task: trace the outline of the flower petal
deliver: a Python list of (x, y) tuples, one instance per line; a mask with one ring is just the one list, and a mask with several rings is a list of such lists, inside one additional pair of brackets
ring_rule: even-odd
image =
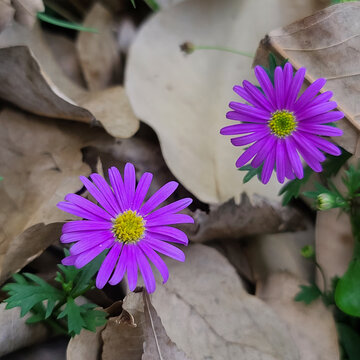
[(148, 201), (140, 208), (140, 213), (144, 215), (145, 215), (152, 211), (153, 210), (163, 202), (175, 191), (178, 186), (178, 183), (174, 181), (170, 181), (159, 189), (156, 193), (152, 195)]
[(299, 124), (299, 130), (303, 131), (304, 132), (318, 135), (327, 136), (340, 136), (344, 133), (343, 132), (342, 130), (336, 127), (324, 125), (318, 125), (308, 124), (305, 126)]
[(159, 209), (145, 216), (146, 221), (147, 220), (154, 219), (159, 216), (166, 214), (173, 214), (184, 209), (189, 206), (192, 202), (192, 198), (185, 198), (174, 202)]
[(320, 90), (325, 84), (327, 79), (321, 78), (313, 82), (304, 92), (299, 98), (296, 102), (294, 106), (294, 111), (300, 111), (304, 106), (308, 105), (311, 100), (315, 97)]
[(275, 96), (276, 104), (278, 109), (283, 109), (285, 105), (285, 101), (284, 97), (285, 95), (283, 71), (281, 67), (277, 66), (275, 70), (274, 77), (275, 92)]
[(151, 173), (146, 172), (141, 177), (136, 189), (134, 198), (133, 203), (133, 208), (134, 210), (138, 210), (141, 206), (143, 202), (150, 187), (153, 176)]
[(109, 282), (110, 285), (115, 285), (119, 283), (123, 278), (126, 269), (129, 256), (128, 254), (129, 248), (127, 245), (123, 245), (121, 251), (119, 259), (114, 272)]
[(150, 236), (147, 236), (142, 240), (146, 243), (154, 250), (163, 254), (169, 257), (182, 262), (185, 261), (185, 255), (181, 250), (174, 246), (165, 242), (156, 239)]
[(113, 271), (121, 251), (122, 245), (121, 243), (115, 243), (105, 258), (100, 268), (96, 278), (96, 287), (100, 289), (102, 289), (105, 285), (109, 279)]
[[(95, 216), (95, 214), (76, 205), (68, 202), (58, 202), (57, 207), (61, 210), (67, 212), (76, 216), (90, 220), (100, 221), (105, 219), (96, 214)], [(108, 216), (110, 217), (109, 213)]]
[(283, 184), (285, 177), (285, 147), (284, 140), (280, 138), (277, 142), (276, 147), (276, 170), (278, 181)]
[(78, 255), (75, 261), (75, 267), (80, 268), (81, 268), (87, 264), (91, 261), (106, 249), (112, 246), (114, 242), (112, 239), (108, 240), (109, 241), (104, 242), (97, 246), (93, 247), (93, 248)]
[(255, 69), (255, 75), (259, 83), (267, 98), (271, 104), (273, 108), (276, 108), (275, 95), (274, 89), (272, 84), (267, 74), (264, 69), (260, 66), (256, 66)]
[(324, 113), (301, 121), (302, 125), (304, 126), (307, 124), (317, 124), (315, 125), (329, 123), (341, 120), (344, 116), (343, 112), (337, 111), (329, 111), (331, 112)]
[(182, 231), (176, 228), (167, 226), (155, 226), (148, 229), (147, 232), (151, 237), (156, 238), (159, 240), (164, 241), (179, 243), (185, 245), (189, 244), (188, 243), (188, 238), (186, 234)]
[(109, 231), (102, 231), (102, 232), (95, 233), (97, 234), (92, 233), (84, 239), (77, 242), (70, 248), (70, 254), (73, 255), (77, 255), (84, 252), (89, 250), (111, 239), (114, 240), (114, 235)]
[(225, 135), (231, 135), (244, 134), (263, 130), (266, 125), (264, 124), (255, 124), (249, 123), (251, 124), (240, 124), (227, 126), (223, 128), (220, 130), (220, 134)]
[(242, 155), (240, 156), (236, 162), (236, 167), (240, 168), (251, 160), (261, 148), (264, 144), (267, 139), (268, 138), (264, 138), (260, 140), (251, 145), (248, 149), (244, 151)]
[(190, 216), (185, 214), (163, 214), (153, 219), (147, 220), (146, 225), (147, 228), (154, 227), (152, 226), (170, 225), (186, 223), (194, 223), (194, 219)]
[(269, 181), (271, 177), (272, 173), (274, 169), (275, 161), (275, 157), (276, 153), (275, 148), (273, 148), (268, 155), (265, 160), (261, 176), (261, 180), (263, 184), (267, 184)]
[(251, 95), (255, 102), (255, 98), (257, 102), (257, 106), (267, 110), (267, 111), (272, 112), (274, 109), (271, 104), (268, 100), (259, 89), (248, 81), (244, 79), (243, 84), (243, 86), (249, 95)]
[(333, 101), (330, 102), (322, 103), (314, 106), (308, 107), (303, 108), (303, 109), (295, 114), (300, 125), (303, 120), (311, 118), (316, 116), (330, 111), (336, 108), (337, 107), (337, 103)]
[(131, 209), (133, 203), (135, 192), (136, 182), (136, 178), (135, 169), (134, 165), (130, 163), (126, 163), (124, 173), (124, 185), (126, 194), (128, 201), (128, 205)]
[(268, 120), (270, 118), (270, 114), (269, 112), (267, 120), (264, 120), (264, 118), (260, 118), (252, 117), (251, 114), (247, 113), (243, 114), (236, 111), (230, 111), (226, 113), (226, 118), (232, 120), (238, 121), (242, 121), (247, 123), (256, 124), (261, 124), (266, 125)]
[(63, 233), (67, 233), (81, 231), (89, 231), (104, 230), (109, 229), (112, 227), (112, 223), (108, 221), (94, 221), (80, 220), (76, 220), (74, 221), (68, 222), (63, 225), (62, 231)]
[(127, 245), (125, 246), (129, 248), (128, 253), (128, 260), (126, 266), (128, 283), (130, 291), (134, 291), (136, 287), (137, 283), (138, 274), (138, 270), (135, 252), (136, 248), (137, 245)]
[(156, 290), (156, 285), (155, 278), (150, 265), (144, 254), (138, 246), (135, 250), (137, 263), (139, 267), (146, 288), (148, 292), (148, 293), (152, 293)]
[(95, 231), (79, 231), (68, 233), (63, 233), (61, 236), (60, 241), (63, 243), (69, 243), (81, 241), (85, 241), (90, 238), (91, 238), (95, 239), (100, 237), (104, 234), (109, 234), (110, 230), (97, 230)]
[(252, 159), (251, 166), (255, 168), (256, 168), (260, 166), (263, 162), (267, 156), (272, 150), (276, 143), (276, 139), (278, 139), (274, 136), (269, 136), (266, 142), (258, 152), (253, 160)]
[(129, 205), (125, 190), (124, 184), (122, 178), (122, 177), (119, 171), (116, 167), (111, 167), (108, 172), (109, 176), (109, 179), (120, 208), (122, 212), (123, 212), (129, 209)]
[(247, 145), (254, 142), (259, 140), (265, 137), (266, 136), (270, 135), (270, 132), (268, 128), (264, 128), (264, 129), (255, 133), (249, 135), (245, 135), (241, 137), (232, 138), (231, 141), (231, 143), (235, 146), (240, 146)]
[(310, 134), (307, 133), (306, 136), (309, 140), (313, 142), (316, 147), (323, 151), (327, 153), (335, 156), (339, 156), (341, 154), (341, 150), (334, 144), (318, 136)]
[(306, 69), (304, 68), (300, 68), (296, 73), (293, 79), (287, 95), (287, 98), (285, 107), (290, 110), (293, 110), (295, 101), (296, 101), (299, 92), (303, 83), (305, 75)]
[(266, 122), (269, 120), (270, 116), (270, 112), (257, 108), (254, 107), (249, 105), (236, 102), (230, 102), (229, 105), (230, 108), (243, 115), (246, 115), (249, 119), (255, 118), (262, 121), (260, 122)]
[(286, 149), (289, 160), (295, 174), (297, 178), (302, 179), (304, 175), (303, 168), (299, 155), (296, 150), (296, 147), (291, 137), (292, 136), (288, 136), (285, 140)]

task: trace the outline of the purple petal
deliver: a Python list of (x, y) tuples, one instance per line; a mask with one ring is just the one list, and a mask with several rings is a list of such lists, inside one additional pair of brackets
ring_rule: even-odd
[(134, 291), (137, 285), (138, 269), (136, 260), (135, 249), (137, 245), (127, 245), (125, 246), (129, 248), (128, 253), (128, 259), (126, 267), (127, 272), (127, 276), (129, 288), (130, 291)]
[(109, 229), (112, 227), (112, 223), (108, 221), (94, 221), (76, 220), (78, 221), (74, 221), (68, 222), (63, 225), (62, 232), (64, 233), (80, 231), (81, 231), (104, 230)]
[(152, 211), (153, 210), (163, 202), (175, 191), (178, 186), (178, 183), (174, 181), (170, 181), (159, 189), (155, 194), (151, 196), (149, 200), (140, 208), (140, 213), (144, 215), (145, 215)]
[(254, 142), (259, 140), (265, 137), (266, 136), (270, 135), (270, 133), (269, 129), (265, 127), (262, 131), (259, 131), (253, 134), (247, 135), (240, 137), (233, 138), (231, 139), (231, 143), (235, 146), (240, 146), (247, 145)]
[[(105, 219), (91, 212), (71, 203), (65, 202), (58, 202), (57, 207), (61, 210), (67, 212), (76, 216), (84, 218), (89, 220), (102, 221)], [(110, 219), (110, 215), (108, 213), (108, 215)]]
[(304, 120), (308, 119), (327, 112), (332, 110), (337, 107), (337, 106), (336, 102), (331, 101), (333, 102), (328, 102), (319, 104), (314, 106), (302, 108), (304, 109), (295, 114), (297, 119), (300, 123)]
[(244, 79), (243, 84), (244, 88), (247, 92), (257, 103), (257, 107), (261, 107), (269, 111), (271, 113), (274, 109), (268, 100), (259, 89), (248, 81)]
[(297, 141), (296, 144), (298, 150), (305, 161), (310, 167), (312, 169), (316, 172), (320, 172), (322, 171), (322, 167), (318, 160), (315, 156), (314, 157), (310, 151), (309, 151)]
[(60, 241), (63, 243), (69, 243), (81, 241), (85, 240), (85, 241), (90, 238), (95, 239), (110, 233), (110, 234), (112, 233), (108, 230), (98, 230), (94, 231), (78, 231), (69, 233), (65, 233), (61, 235)]
[(110, 240), (106, 241), (95, 247), (78, 255), (77, 256), (75, 263), (75, 267), (80, 268), (81, 268), (87, 264), (100, 254), (102, 252), (106, 249), (112, 246), (114, 242), (111, 238)]
[(166, 214), (173, 214), (184, 209), (189, 206), (192, 202), (192, 198), (185, 198), (180, 200), (179, 200), (172, 203), (157, 210), (146, 216), (145, 217), (146, 220), (154, 219), (159, 216)]
[(255, 168), (259, 167), (263, 162), (267, 156), (272, 150), (275, 145), (276, 141), (277, 138), (274, 136), (269, 136), (267, 141), (259, 151), (253, 160), (252, 159), (251, 165)]
[(131, 209), (133, 203), (135, 192), (136, 181), (136, 177), (134, 165), (130, 163), (126, 163), (124, 173), (124, 185), (128, 201), (128, 205)]
[(110, 214), (101, 208), (90, 201), (78, 195), (74, 194), (69, 194), (65, 196), (65, 200), (69, 202), (70, 203), (74, 204), (83, 209), (86, 210), (95, 215), (106, 220), (111, 220), (111, 218)]
[(267, 97), (273, 108), (276, 108), (275, 95), (273, 86), (267, 74), (264, 69), (260, 66), (256, 66), (255, 69), (255, 75), (262, 89)]
[(287, 153), (286, 144), (285, 145), (284, 149), (285, 151), (284, 156), (285, 154), (284, 160), (285, 158), (285, 176), (287, 179), (291, 180), (295, 179), (295, 176), (293, 172), (292, 166), (290, 162), (289, 157)]
[(337, 146), (326, 140), (317, 136), (310, 134), (306, 134), (306, 136), (309, 140), (313, 142), (316, 147), (325, 152), (332, 155), (337, 156), (341, 154), (341, 151)]
[(316, 95), (325, 84), (327, 79), (321, 78), (319, 79), (318, 79), (309, 86), (300, 97), (296, 102), (294, 106), (294, 111), (299, 111), (305, 106), (309, 104), (309, 103)]
[(316, 148), (316, 147), (312, 142), (308, 140), (306, 134), (302, 135), (301, 132), (298, 131), (293, 133), (293, 138), (299, 149), (302, 148), (305, 152), (310, 154), (310, 156), (320, 162), (323, 162), (326, 158), (324, 154)]
[(164, 241), (179, 243), (185, 245), (189, 244), (188, 243), (188, 238), (186, 234), (182, 231), (178, 229), (173, 227), (163, 226), (156, 226), (148, 229), (147, 232), (150, 236), (159, 240)]
[(105, 258), (100, 268), (96, 278), (96, 287), (100, 289), (102, 289), (105, 285), (109, 279), (113, 271), (119, 256), (122, 247), (122, 243), (115, 243)]
[(116, 167), (111, 167), (108, 172), (109, 176), (109, 179), (120, 208), (122, 212), (123, 212), (129, 209), (129, 205), (123, 181), (121, 175), (119, 171)]
[(152, 293), (156, 290), (156, 285), (155, 278), (149, 263), (141, 249), (138, 246), (135, 250), (137, 263), (144, 281), (145, 286), (148, 292), (148, 293)]
[(241, 167), (250, 161), (262, 147), (267, 139), (268, 138), (264, 138), (260, 140), (251, 145), (248, 149), (244, 151), (244, 153), (240, 156), (236, 162), (236, 167), (240, 168)]
[[(284, 94), (288, 94), (292, 82), (293, 76), (293, 68), (291, 64), (292, 63), (287, 62), (284, 67), (283, 71), (284, 83)], [(284, 104), (285, 106), (285, 103)]]
[(263, 130), (266, 126), (265, 124), (239, 124), (235, 125), (227, 126), (220, 130), (220, 134), (225, 135), (231, 135), (244, 134)]
[(138, 245), (146, 256), (147, 256), (154, 265), (157, 268), (161, 275), (163, 279), (163, 284), (164, 282), (165, 284), (169, 277), (169, 272), (167, 267), (165, 263), (161, 257), (148, 245), (145, 242), (141, 241), (138, 244)]
[(77, 255), (81, 253), (89, 250), (101, 244), (106, 242), (111, 239), (115, 241), (114, 236), (110, 231), (103, 231), (105, 232), (100, 232), (100, 234), (95, 234), (91, 233), (91, 235), (84, 239), (77, 242), (71, 247), (70, 252), (71, 255)]
[(334, 122), (340, 120), (344, 117), (343, 113), (339, 111), (331, 111), (326, 113), (315, 116), (301, 121), (304, 126), (307, 124), (324, 124)]
[(297, 178), (302, 179), (304, 175), (303, 171), (303, 167), (300, 159), (298, 154), (296, 150), (296, 147), (291, 137), (292, 136), (288, 136), (285, 140), (286, 149), (289, 160), (295, 174)]
[(280, 139), (277, 141), (276, 150), (276, 170), (278, 181), (283, 184), (285, 177), (285, 147), (284, 140)]
[(95, 173), (90, 175), (90, 177), (96, 186), (100, 191), (102, 197), (101, 201), (98, 200), (100, 204), (101, 205), (114, 217), (119, 214), (121, 210), (119, 205), (110, 187), (103, 177), (98, 174)]
[(285, 95), (284, 90), (284, 84), (283, 71), (281, 67), (277, 66), (275, 70), (274, 78), (275, 92), (275, 97), (277, 108), (278, 109), (283, 109), (285, 105), (284, 96)]
[(181, 250), (174, 246), (165, 242), (156, 239), (151, 237), (152, 236), (147, 236), (142, 240), (146, 243), (154, 250), (176, 260), (183, 262), (185, 261), (185, 256), (183, 252)]
[(296, 73), (292, 81), (288, 94), (285, 107), (290, 110), (293, 110), (294, 104), (303, 83), (306, 70), (305, 68), (300, 68)]
[(322, 125), (316, 125), (310, 124), (302, 125), (300, 122), (298, 129), (304, 132), (318, 135), (327, 136), (341, 136), (344, 132), (340, 129), (332, 126)]
[(316, 106), (316, 105), (327, 102), (332, 98), (333, 94), (331, 91), (327, 91), (317, 96), (312, 100), (310, 102), (308, 105), (308, 107)]
[(143, 202), (150, 187), (153, 176), (151, 173), (146, 172), (141, 177), (136, 189), (134, 198), (133, 203), (133, 208), (134, 210), (138, 210), (141, 206)]
[(194, 223), (194, 221), (192, 217), (188, 215), (184, 214), (164, 214), (153, 219), (147, 220), (146, 225), (147, 228), (155, 226), (170, 225), (185, 223)]
[(261, 180), (263, 184), (267, 184), (269, 181), (271, 177), (272, 173), (274, 169), (275, 162), (275, 158), (276, 152), (274, 148), (270, 151), (270, 152), (265, 160), (261, 176)]
[(61, 262), (63, 265), (68, 266), (74, 266), (75, 264), (75, 262), (77, 258), (77, 256), (70, 256), (63, 258)]
[(253, 123), (266, 125), (269, 118), (271, 117), (269, 112), (268, 119), (268, 120), (265, 120), (263, 118), (259, 119), (260, 118), (253, 117), (249, 114), (245, 114), (245, 115), (236, 111), (230, 111), (226, 113), (226, 118), (231, 120), (247, 122), (248, 123), (255, 124)]
[(123, 278), (127, 265), (128, 260), (129, 258), (128, 254), (129, 246), (125, 245), (123, 245), (121, 251), (119, 259), (117, 265), (113, 274), (109, 282), (110, 285), (115, 285), (119, 283)]
[(253, 107), (249, 105), (235, 102), (229, 102), (229, 107), (234, 110), (241, 114), (246, 116), (251, 119), (255, 118), (256, 119), (261, 120), (261, 122), (266, 122), (269, 120), (270, 116), (270, 112), (257, 108)]

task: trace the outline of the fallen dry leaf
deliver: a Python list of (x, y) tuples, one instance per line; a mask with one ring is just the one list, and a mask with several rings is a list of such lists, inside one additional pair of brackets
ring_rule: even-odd
[(120, 68), (120, 57), (117, 48), (117, 44), (113, 28), (113, 18), (111, 13), (103, 6), (99, 3), (95, 3), (87, 15), (83, 24), (86, 27), (97, 29), (98, 33), (83, 32), (79, 32), (76, 47), (77, 45), (78, 54), (86, 82), (88, 86), (89, 90), (101, 90), (113, 83)]
[(7, 26), (10, 24), (13, 18), (15, 11), (13, 7), (11, 5), (10, 0), (2, 0), (4, 1), (0, 1), (0, 32)]
[(36, 324), (28, 325), (24, 322), (31, 315), (29, 314), (22, 318), (20, 318), (20, 309), (16, 308), (5, 310), (6, 303), (0, 303), (0, 357), (19, 349), (43, 341), (49, 335), (48, 331), (43, 324)]
[(193, 360), (214, 359), (220, 360), (237, 359), (288, 360), (299, 359), (299, 352), (286, 327), (270, 307), (256, 297), (248, 294), (243, 288), (236, 272), (226, 259), (217, 250), (196, 243), (185, 250), (186, 258), (185, 264), (171, 260), (167, 261), (171, 275), (169, 281), (163, 286), (159, 280), (156, 292), (151, 295), (151, 301), (161, 319), (168, 336)]
[(294, 301), (294, 297), (299, 291), (299, 285), (304, 283), (302, 280), (286, 272), (269, 274), (269, 277), (258, 283), (256, 294), (272, 308), (287, 325), (291, 336), (295, 342), (299, 350), (301, 360), (337, 360), (340, 358), (337, 334), (335, 323), (331, 310), (325, 307), (320, 298), (309, 305)]
[(110, 308), (106, 309), (111, 316), (104, 327), (97, 329), (97, 334), (84, 330), (70, 341), (67, 350), (67, 360), (86, 360), (90, 359), (113, 360), (159, 360), (163, 359), (182, 360), (189, 360), (183, 352), (179, 350), (167, 335), (155, 310), (151, 304), (148, 295), (141, 291), (128, 294), (124, 299), (120, 315), (114, 316), (114, 310), (119, 307), (119, 303), (115, 303)]
[(28, 27), (32, 27), (36, 21), (37, 16), (36, 16), (38, 12), (42, 12), (45, 10), (44, 5), (42, 0), (11, 0), (13, 8), (15, 9), (15, 15), (14, 17), (17, 22)]
[[(0, 80), (2, 84), (0, 92), (0, 97), (15, 104), (21, 108), (36, 114), (44, 116), (82, 121), (94, 125), (97, 119), (112, 136), (123, 138), (130, 137), (138, 130), (139, 122), (133, 113), (123, 88), (119, 86), (96, 93), (86, 91), (67, 78), (60, 67), (56, 62), (44, 39), (40, 27), (36, 26), (30, 31), (18, 24), (14, 24), (0, 33), (0, 62), (5, 65), (0, 68)], [(102, 103), (106, 99), (106, 108)]]
[(225, 115), (230, 101), (236, 98), (231, 88), (245, 79), (254, 79), (250, 58), (217, 51), (199, 51), (187, 56), (180, 52), (179, 45), (185, 41), (191, 41), (198, 45), (211, 45), (222, 46), (249, 52), (255, 52), (257, 44), (263, 34), (275, 27), (310, 13), (321, 5), (316, 1), (289, 1), (285, 0), (257, 1), (248, 0), (244, 1), (230, 0), (223, 2), (216, 0), (195, 0), (183, 2), (160, 11), (152, 17), (143, 25), (130, 49), (127, 65), (125, 86), (136, 115), (151, 126), (158, 134), (166, 163), (172, 172), (186, 188), (202, 201), (208, 203), (221, 203), (245, 191), (250, 196), (255, 193), (277, 200), (279, 185), (275, 180), (265, 186), (255, 179), (247, 184), (242, 184), (243, 173), (236, 169), (235, 162), (241, 151), (230, 144), (229, 139), (219, 135), (219, 129), (226, 124)]
[(0, 284), (13, 272), (17, 271), (39, 254), (48, 246), (59, 238), (61, 225), (57, 223), (73, 217), (60, 211), (56, 207), (56, 203), (62, 200), (67, 193), (78, 191), (82, 186), (78, 176), (89, 174), (90, 170), (88, 166), (83, 163), (81, 149), (94, 139), (100, 139), (107, 135), (100, 129), (90, 129), (85, 125), (38, 118), (15, 110), (5, 109), (0, 113), (0, 147), (0, 173), (3, 178), (0, 184), (0, 200), (3, 205), (0, 210)]
[(296, 68), (307, 67), (306, 79), (311, 83), (316, 79), (322, 77), (328, 80), (323, 90), (332, 90), (339, 109), (345, 113), (346, 119), (339, 122), (338, 126), (344, 130), (344, 135), (334, 140), (351, 153), (359, 153), (360, 110), (359, 93), (360, 57), (358, 49), (360, 45), (359, 35), (360, 25), (357, 20), (360, 15), (360, 4), (356, 2), (348, 2), (329, 7), (312, 15), (280, 29), (271, 31), (262, 42), (254, 63), (263, 63), (266, 57), (266, 52), (270, 50), (289, 60)]
[(305, 223), (303, 217), (298, 211), (293, 208), (286, 208), (275, 202), (271, 202), (264, 198), (254, 195), (252, 203), (244, 192), (241, 196), (241, 201), (239, 205), (235, 204), (234, 198), (221, 205), (210, 205), (209, 213), (198, 209), (192, 215), (195, 221), (195, 225), (183, 225), (182, 227), (186, 232), (191, 240), (197, 242), (204, 242), (219, 239), (228, 239), (237, 240), (242, 237), (246, 236), (298, 230), (305, 227)]

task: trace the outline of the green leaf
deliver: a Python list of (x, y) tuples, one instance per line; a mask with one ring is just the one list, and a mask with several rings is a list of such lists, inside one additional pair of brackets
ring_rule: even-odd
[(248, 173), (244, 176), (243, 181), (244, 184), (248, 182), (255, 176), (257, 176), (259, 180), (260, 178), (262, 169), (262, 165), (257, 168), (254, 168), (250, 165), (245, 165), (238, 169), (240, 171), (248, 171)]
[(337, 156), (331, 155), (327, 155), (327, 158), (323, 165), (323, 170), (322, 175), (323, 175), (327, 178), (329, 178), (336, 175), (342, 167), (352, 155), (352, 154), (348, 152), (344, 149), (340, 147), (341, 151), (341, 155)]
[(338, 307), (345, 313), (352, 316), (360, 317), (360, 260), (356, 258), (350, 262), (349, 267), (346, 273), (339, 280), (336, 287), (335, 294), (335, 302)]
[(345, 324), (341, 323), (336, 323), (339, 336), (339, 341), (345, 351), (347, 356), (349, 360), (359, 360), (360, 358), (360, 335), (353, 329), (349, 326)]
[(144, 0), (146, 4), (150, 7), (151, 10), (155, 12), (156, 11), (160, 10), (160, 7), (156, 0)]
[(98, 310), (92, 310), (97, 306), (94, 304), (85, 304), (80, 306), (76, 304), (73, 298), (68, 297), (64, 310), (59, 314), (58, 319), (62, 318), (67, 317), (68, 329), (68, 333), (72, 336), (79, 334), (82, 328), (95, 332), (97, 327), (105, 324), (106, 320), (106, 313), (102, 311)]
[(82, 26), (83, 25), (75, 24), (70, 22), (55, 18), (44, 13), (40, 12), (37, 13), (37, 18), (44, 22), (45, 22), (61, 27), (75, 30), (80, 31), (95, 33), (98, 33), (98, 30), (94, 28), (90, 28)]
[(136, 8), (135, 0), (130, 0), (134, 8)]
[(4, 291), (8, 292), (9, 296), (5, 301), (7, 304), (6, 309), (10, 309), (16, 307), (21, 307), (21, 312), (20, 316), (22, 317), (37, 305), (47, 300), (46, 311), (44, 317), (48, 318), (51, 314), (57, 302), (62, 300), (63, 296), (62, 292), (50, 285), (40, 278), (33, 274), (25, 273), (24, 276), (17, 274), (13, 276), (15, 283), (8, 283), (3, 288)]
[(312, 285), (300, 285), (301, 291), (295, 296), (294, 300), (298, 302), (303, 302), (308, 305), (309, 304), (321, 296), (321, 292), (318, 287), (314, 284), (310, 284)]
[(295, 179), (290, 181), (284, 185), (281, 189), (279, 193), (279, 195), (283, 195), (283, 199), (282, 203), (284, 207), (285, 206), (294, 198), (298, 197), (300, 193), (301, 187), (307, 183), (310, 177), (310, 176), (313, 172), (310, 167), (306, 166), (304, 169), (304, 177), (301, 179)]

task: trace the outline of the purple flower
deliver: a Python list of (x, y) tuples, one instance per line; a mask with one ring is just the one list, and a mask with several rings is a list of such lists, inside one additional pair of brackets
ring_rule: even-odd
[(135, 167), (127, 162), (124, 172), (124, 182), (117, 168), (113, 167), (109, 169), (109, 177), (111, 186), (97, 173), (90, 175), (92, 182), (85, 177), (79, 177), (84, 185), (100, 206), (76, 194), (68, 194), (64, 202), (60, 202), (57, 206), (62, 210), (85, 219), (66, 223), (63, 227), (61, 242), (66, 243), (77, 242), (70, 248), (70, 256), (63, 259), (62, 263), (80, 268), (84, 266), (106, 249), (109, 250), (99, 270), (96, 280), (96, 286), (102, 289), (107, 282), (112, 285), (119, 284), (126, 271), (130, 291), (136, 288), (139, 267), (146, 287), (149, 293), (153, 292), (156, 286), (154, 276), (148, 260), (150, 260), (159, 271), (165, 284), (169, 276), (167, 266), (157, 253), (161, 253), (179, 261), (185, 261), (184, 252), (169, 243), (170, 242), (188, 245), (188, 239), (185, 233), (178, 229), (167, 225), (183, 223), (193, 223), (193, 219), (188, 215), (177, 213), (185, 208), (193, 201), (189, 198), (181, 199), (163, 207), (155, 209), (174, 192), (179, 184), (173, 181), (169, 182), (162, 187), (144, 203), (144, 199), (151, 185), (152, 173), (144, 173), (136, 187)]
[(248, 81), (243, 81), (243, 87), (235, 86), (233, 90), (251, 105), (233, 102), (228, 105), (233, 111), (228, 112), (226, 118), (237, 121), (241, 123), (222, 128), (220, 133), (224, 135), (242, 135), (231, 139), (232, 144), (236, 146), (242, 146), (251, 144), (237, 160), (236, 166), (240, 168), (251, 160), (251, 166), (257, 168), (262, 165), (261, 181), (265, 184), (269, 181), (275, 166), (279, 183), (283, 183), (285, 178), (292, 179), (296, 177), (300, 179), (304, 176), (301, 158), (316, 172), (322, 172), (321, 164), (325, 159), (323, 152), (333, 155), (340, 155), (340, 148), (319, 136), (342, 136), (342, 130), (326, 124), (342, 119), (344, 115), (341, 111), (330, 111), (338, 107), (335, 101), (329, 101), (333, 93), (328, 91), (316, 96), (327, 80), (321, 78), (313, 82), (303, 93), (299, 98), (298, 95), (303, 83), (306, 69), (301, 67), (293, 77), (293, 66), (288, 62), (284, 68), (276, 67), (274, 77), (274, 87), (265, 70), (259, 66), (255, 67), (255, 74), (261, 87), (262, 91)]

